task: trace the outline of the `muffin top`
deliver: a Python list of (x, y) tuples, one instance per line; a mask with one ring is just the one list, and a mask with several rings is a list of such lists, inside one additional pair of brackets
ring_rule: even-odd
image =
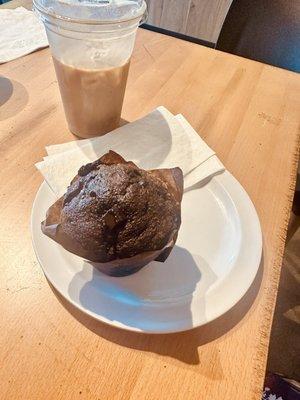
[(160, 174), (156, 170), (148, 171), (140, 169), (131, 162), (107, 163), (102, 159), (81, 167), (68, 189), (62, 200), (60, 214), (59, 237), (67, 239), (68, 247), (76, 249), (75, 253), (90, 260), (104, 263), (113, 260), (132, 257), (143, 252), (162, 249), (170, 242), (180, 227), (180, 201)]

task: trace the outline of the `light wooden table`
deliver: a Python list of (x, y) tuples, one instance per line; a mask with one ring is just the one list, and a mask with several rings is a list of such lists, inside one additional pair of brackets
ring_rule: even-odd
[(206, 326), (185, 333), (155, 336), (135, 334), (115, 329), (92, 320), (64, 302), (49, 286), (35, 257), (31, 244), (29, 222), (32, 203), (42, 178), (33, 165), (45, 155), (45, 146), (74, 139), (67, 129), (49, 50), (44, 50), (0, 66), (0, 155), (1, 202), (0, 207), (1, 266), (0, 271), (0, 398), (7, 400), (75, 399), (124, 400), (172, 400), (176, 399), (249, 400), (260, 399), (265, 370), (269, 336), (295, 179), (299, 139), (298, 132), (300, 101), (300, 78), (296, 74), (140, 29), (133, 57), (122, 117), (131, 122), (159, 105), (164, 105), (174, 113), (182, 113), (216, 152), (227, 167), (245, 187), (256, 206), (262, 225), (264, 240), (263, 261), (257, 278), (244, 298), (224, 316)]

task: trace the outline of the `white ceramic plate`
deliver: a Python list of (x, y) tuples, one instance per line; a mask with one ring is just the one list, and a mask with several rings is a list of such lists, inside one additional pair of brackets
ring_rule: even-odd
[(35, 252), (47, 278), (60, 293), (75, 306), (84, 312), (99, 320), (117, 327), (135, 331), (151, 333), (166, 333), (187, 330), (204, 324), (224, 314), (242, 298), (254, 279), (259, 267), (262, 248), (262, 239), (260, 225), (254, 206), (245, 191), (233, 176), (227, 171), (211, 179), (205, 186), (184, 193), (182, 208), (182, 224), (176, 246), (165, 263), (153, 262), (135, 274), (127, 277), (120, 278), (108, 277), (97, 270), (86, 261), (66, 251), (52, 240), (42, 234), (40, 224), (43, 219), (49, 206), (56, 200), (45, 181), (41, 186), (34, 202), (32, 213), (32, 235)]

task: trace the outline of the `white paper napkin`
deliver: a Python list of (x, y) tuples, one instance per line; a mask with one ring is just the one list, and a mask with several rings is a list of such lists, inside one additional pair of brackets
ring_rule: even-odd
[(185, 189), (215, 174), (223, 171), (224, 167), (215, 154), (198, 135), (182, 115), (175, 116), (163, 107), (159, 107), (148, 115), (138, 120), (123, 126), (108, 134), (101, 137), (46, 147), (48, 156), (41, 162), (35, 165), (40, 170), (50, 187), (57, 196), (64, 194), (70, 182), (82, 165), (95, 160), (110, 150), (116, 151), (126, 159), (134, 162), (140, 167), (146, 169), (180, 167), (184, 174)]
[(35, 13), (22, 7), (19, 7), (15, 9), (0, 9), (0, 63), (4, 63), (30, 53), (38, 49), (48, 46), (48, 42), (44, 27), (42, 23), (35, 14)]

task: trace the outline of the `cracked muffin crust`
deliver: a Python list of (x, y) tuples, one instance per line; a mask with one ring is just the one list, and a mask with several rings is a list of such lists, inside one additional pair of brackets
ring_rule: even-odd
[(88, 260), (100, 263), (107, 263), (136, 257), (144, 253), (155, 252), (156, 259), (169, 243), (174, 245), (181, 222), (180, 213), (180, 205), (182, 194), (182, 174), (180, 168), (146, 171), (139, 168), (131, 162), (127, 162), (120, 156), (113, 152), (109, 152), (98, 160), (80, 168), (64, 196), (50, 208), (46, 220), (42, 224), (43, 232), (61, 244), (68, 250)]

